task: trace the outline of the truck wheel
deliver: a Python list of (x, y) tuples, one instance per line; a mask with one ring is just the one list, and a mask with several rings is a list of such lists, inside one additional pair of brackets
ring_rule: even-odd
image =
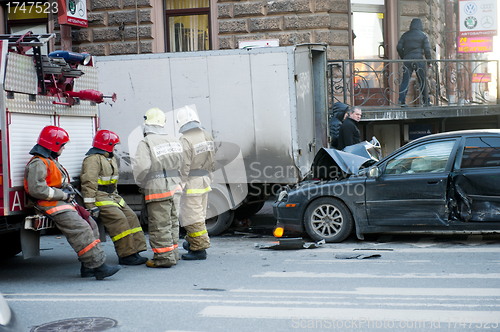
[(3, 234), (0, 234), (0, 259), (10, 258), (16, 255), (21, 252), (21, 247), (20, 230), (15, 232), (11, 232)]
[(249, 218), (254, 215), (261, 210), (265, 203), (265, 201), (261, 201), (263, 202), (254, 202), (256, 203), (245, 204), (239, 207), (235, 210), (235, 219), (238, 220), (244, 220)]
[(228, 208), (227, 202), (218, 195), (209, 195), (208, 197), (206, 225), (209, 236), (215, 236), (220, 234), (229, 228), (232, 223), (234, 219), (234, 212)]
[(350, 212), (344, 203), (339, 200), (334, 198), (325, 197), (313, 201), (307, 208), (304, 215), (304, 226), (309, 236), (315, 241), (319, 241), (323, 239), (328, 243), (334, 243), (341, 242), (349, 236), (353, 228), (353, 219)]

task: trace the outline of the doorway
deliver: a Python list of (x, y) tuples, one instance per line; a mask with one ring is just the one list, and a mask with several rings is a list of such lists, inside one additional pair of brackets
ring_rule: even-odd
[(389, 104), (387, 92), (388, 79), (384, 72), (387, 70), (386, 63), (380, 60), (387, 59), (386, 52), (386, 19), (385, 0), (352, 0), (351, 10), (352, 14), (353, 48), (353, 60), (360, 60), (354, 64), (353, 72), (354, 74), (354, 101), (355, 105), (369, 106), (380, 106)]

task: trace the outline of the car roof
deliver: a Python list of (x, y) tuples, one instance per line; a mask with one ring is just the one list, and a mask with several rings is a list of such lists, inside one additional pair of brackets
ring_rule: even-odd
[(456, 131), (446, 132), (428, 135), (417, 139), (411, 142), (425, 141), (424, 140), (439, 138), (453, 137), (460, 136), (471, 136), (481, 134), (489, 134), (500, 135), (500, 129), (481, 129), (477, 130), (466, 130)]

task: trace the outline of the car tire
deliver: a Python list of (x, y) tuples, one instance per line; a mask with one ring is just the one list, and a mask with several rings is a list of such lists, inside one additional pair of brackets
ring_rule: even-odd
[(222, 233), (230, 227), (234, 219), (234, 211), (230, 210), (227, 203), (224, 199), (217, 195), (208, 195), (207, 213), (206, 226), (209, 236), (214, 236), (218, 235)]
[(341, 242), (347, 238), (351, 233), (354, 225), (352, 216), (346, 205), (341, 201), (335, 198), (323, 197), (312, 202), (306, 209), (303, 220), (305, 229), (309, 236), (315, 241), (319, 241), (324, 239), (327, 243), (336, 243)]

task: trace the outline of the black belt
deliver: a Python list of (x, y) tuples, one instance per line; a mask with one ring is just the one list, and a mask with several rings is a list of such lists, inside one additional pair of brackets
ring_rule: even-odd
[(180, 177), (180, 175), (179, 170), (166, 170), (162, 171), (150, 173), (149, 173), (146, 179), (146, 181), (148, 181), (156, 179), (172, 177)]
[(207, 176), (211, 173), (209, 171), (202, 169), (193, 169), (189, 172), (188, 176), (194, 176), (192, 177), (199, 176)]
[(113, 185), (98, 185), (98, 190), (101, 191), (105, 192), (109, 194), (113, 193), (115, 190), (115, 186)]

